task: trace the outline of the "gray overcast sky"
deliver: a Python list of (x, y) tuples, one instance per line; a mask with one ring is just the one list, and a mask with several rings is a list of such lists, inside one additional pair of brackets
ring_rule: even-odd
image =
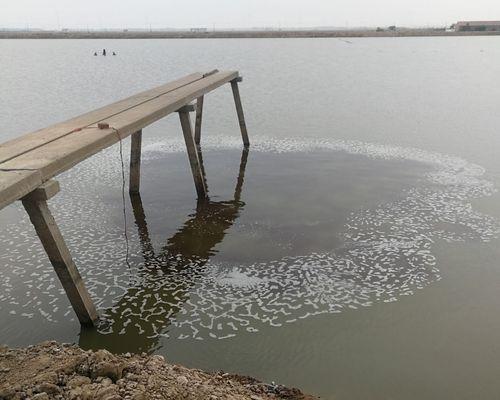
[(414, 26), (441, 25), (464, 19), (471, 20), (500, 20), (500, 0), (184, 0), (0, 0), (0, 28), (77, 28), (150, 28), (171, 27), (175, 28), (198, 27), (218, 28), (279, 26), (283, 27), (332, 26), (342, 27), (399, 25)]

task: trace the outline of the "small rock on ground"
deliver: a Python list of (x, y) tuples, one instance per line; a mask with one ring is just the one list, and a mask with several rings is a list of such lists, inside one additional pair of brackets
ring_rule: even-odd
[(176, 365), (168, 364), (162, 356), (135, 355), (128, 353), (122, 356), (112, 354), (106, 350), (92, 351), (85, 351), (75, 345), (63, 344), (51, 341), (27, 348), (15, 349), (0, 345), (0, 400), (147, 400), (151, 399), (220, 400), (266, 400), (270, 399), (313, 400), (312, 396), (305, 395), (299, 389), (289, 389), (283, 386), (263, 383), (252, 378), (220, 372), (213, 374)]

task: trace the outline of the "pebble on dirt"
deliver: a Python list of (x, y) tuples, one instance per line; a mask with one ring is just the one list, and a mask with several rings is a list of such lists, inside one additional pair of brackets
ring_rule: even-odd
[(162, 356), (134, 355), (128, 353), (122, 356), (112, 354), (106, 350), (92, 351), (85, 351), (75, 345), (58, 343), (53, 341), (19, 349), (11, 349), (5, 346), (0, 346), (0, 400), (121, 400), (175, 399), (198, 400), (204, 399), (219, 400), (227, 399), (238, 400), (265, 400), (269, 399), (314, 400), (312, 396), (304, 395), (300, 390), (262, 383), (252, 378), (222, 373), (209, 373), (176, 365), (169, 364)]

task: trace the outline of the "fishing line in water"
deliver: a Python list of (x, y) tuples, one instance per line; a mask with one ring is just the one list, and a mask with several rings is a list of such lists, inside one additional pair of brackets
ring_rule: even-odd
[(130, 254), (129, 245), (129, 240), (127, 230), (127, 219), (126, 210), (125, 187), (126, 184), (125, 179), (125, 170), (124, 165), (123, 150), (122, 139), (119, 134), (116, 128), (112, 128), (117, 135), (119, 140), (119, 150), (121, 166), (122, 184), (122, 206), (124, 222), (124, 235), (125, 239), (126, 249), (125, 261), (129, 269), (131, 269), (131, 266), (129, 262), (129, 252)]

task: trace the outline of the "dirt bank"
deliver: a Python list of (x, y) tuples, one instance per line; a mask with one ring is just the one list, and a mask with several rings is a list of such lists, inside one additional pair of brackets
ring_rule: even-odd
[(394, 31), (386, 29), (382, 31), (367, 28), (355, 30), (323, 30), (319, 29), (309, 30), (264, 30), (240, 31), (236, 30), (196, 32), (186, 31), (126, 31), (50, 31), (37, 30), (25, 31), (0, 31), (0, 39), (228, 39), (233, 38), (237, 39), (246, 38), (347, 38), (380, 37), (432, 37), (437, 36), (441, 37), (456, 36), (490, 36), (499, 35), (500, 32), (447, 31), (443, 28), (405, 28)]
[(46, 342), (39, 345), (20, 349), (10, 349), (6, 347), (0, 347), (0, 400), (23, 399), (43, 400), (52, 399), (111, 400), (128, 399), (132, 400), (159, 399), (202, 399), (206, 400), (227, 399), (241, 400), (290, 399), (312, 400), (315, 398), (302, 394), (298, 389), (289, 389), (281, 386), (261, 383), (252, 378), (219, 372), (212, 374), (167, 363), (162, 356), (133, 355), (127, 354), (116, 356), (104, 350), (94, 351), (85, 351), (74, 345), (62, 345), (55, 342)]

